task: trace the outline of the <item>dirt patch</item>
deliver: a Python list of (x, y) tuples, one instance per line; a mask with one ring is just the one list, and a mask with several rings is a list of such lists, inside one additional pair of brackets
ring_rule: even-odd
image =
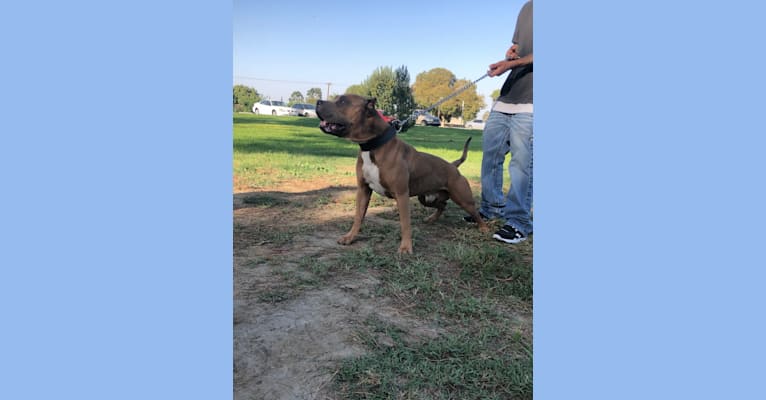
[[(436, 338), (445, 333), (445, 328), (412, 312), (407, 301), (385, 296), (382, 272), (374, 267), (376, 255), (394, 251), (398, 246), (398, 222), (393, 204), (375, 196), (366, 219), (363, 234), (351, 246), (341, 246), (335, 242), (350, 226), (353, 217), (354, 191), (352, 184), (327, 187), (324, 182), (304, 182), (267, 190), (235, 193), (234, 199), (234, 400), (267, 399), (335, 399), (331, 383), (342, 360), (363, 355), (367, 349), (359, 336), (365, 329), (366, 320), (380, 321), (403, 331), (407, 342), (416, 343)], [(455, 229), (465, 229), (463, 221), (440, 224), (426, 228), (417, 220), (431, 213), (418, 205), (413, 207), (413, 225), (415, 229), (415, 253), (419, 251), (418, 242), (449, 240)], [(521, 333), (531, 338), (531, 310), (520, 313), (515, 309), (506, 311)], [(348, 257), (356, 252), (368, 257), (361, 268), (356, 260)], [(372, 338), (385, 347), (389, 337)]]

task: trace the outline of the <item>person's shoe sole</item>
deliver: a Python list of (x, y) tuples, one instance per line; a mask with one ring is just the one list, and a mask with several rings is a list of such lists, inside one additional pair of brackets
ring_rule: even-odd
[(514, 244), (522, 242), (526, 240), (528, 238), (524, 237), (511, 239), (504, 238), (500, 235), (496, 233), (493, 236), (494, 239), (510, 244)]

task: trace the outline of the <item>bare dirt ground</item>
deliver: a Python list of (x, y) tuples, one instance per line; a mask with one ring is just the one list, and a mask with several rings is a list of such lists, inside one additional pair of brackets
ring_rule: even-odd
[[(354, 191), (351, 180), (344, 186), (328, 186), (326, 182), (293, 183), (255, 191), (239, 187), (239, 191), (233, 195), (234, 223), (234, 400), (271, 399), (335, 399), (331, 383), (341, 360), (364, 354), (365, 348), (356, 334), (365, 321), (374, 318), (401, 329), (410, 341), (416, 342), (438, 337), (444, 329), (419, 319), (409, 312), (407, 302), (381, 295), (379, 270), (350, 268), (327, 271), (327, 265), (340, 265), (350, 249), (368, 246), (379, 237), (364, 234), (351, 246), (340, 246), (335, 240), (349, 229), (353, 215)], [(399, 222), (391, 216), (393, 204), (374, 195), (363, 229), (381, 231), (393, 237), (385, 251), (398, 248)], [(418, 253), (418, 240), (438, 240), (445, 228), (439, 226), (427, 227), (419, 220), (430, 212), (418, 204), (413, 206), (413, 226), (417, 226), (415, 248)], [(531, 336), (531, 311), (514, 315), (515, 321)], [(423, 210), (420, 216), (415, 209)], [(457, 209), (453, 203), (448, 208)]]

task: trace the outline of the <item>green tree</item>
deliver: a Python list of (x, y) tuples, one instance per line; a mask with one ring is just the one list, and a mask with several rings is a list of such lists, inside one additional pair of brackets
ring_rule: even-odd
[(369, 97), (370, 93), (367, 87), (362, 84), (355, 84), (357, 85), (352, 85), (347, 88), (345, 92), (347, 94), (354, 94), (362, 96)]
[[(413, 96), (416, 103), (420, 108), (425, 108), (429, 107), (450, 94), (453, 90), (452, 88), (455, 81), (455, 76), (449, 70), (442, 68), (435, 68), (428, 71), (418, 74), (412, 88)], [(441, 107), (435, 112), (441, 116)]]
[(288, 106), (292, 106), (293, 104), (300, 103), (304, 103), (304, 96), (298, 91), (294, 91), (290, 96), (289, 100), (288, 101)]
[(306, 103), (312, 104), (316, 103), (317, 100), (321, 100), (322, 98), (322, 92), (320, 88), (311, 88), (307, 91), (305, 99)]
[(235, 85), (233, 88), (233, 101), (234, 111), (251, 111), (253, 104), (261, 100), (261, 95), (253, 88), (243, 85)]
[(396, 76), (393, 70), (389, 65), (384, 67), (378, 67), (365, 81), (362, 85), (367, 87), (371, 96), (377, 99), (376, 106), (380, 109), (384, 110), (385, 113), (390, 115), (395, 113), (393, 92), (396, 85)]
[(410, 76), (406, 66), (401, 66), (394, 71), (395, 75), (395, 83), (392, 95), (397, 118), (403, 121), (405, 119), (409, 117), (414, 109), (415, 102), (414, 101), (410, 84)]
[[(485, 107), (485, 102), (482, 96), (477, 93), (474, 85), (459, 94), (442, 105), (442, 109), (450, 111), (450, 116), (461, 116), (465, 120), (471, 120), (475, 118), (479, 110)], [(454, 85), (457, 90), (472, 82), (464, 79), (462, 80), (457, 80)]]
[(391, 66), (383, 66), (375, 69), (362, 83), (349, 86), (344, 93), (349, 94), (354, 94), (369, 97), (375, 97), (377, 108), (382, 109), (387, 114), (396, 116), (400, 119), (408, 117), (411, 113), (414, 107), (414, 100), (412, 96), (412, 91), (410, 87), (410, 76), (405, 65), (394, 70)]
[[(444, 68), (435, 68), (417, 75), (415, 82), (412, 87), (413, 96), (416, 103), (423, 108), (429, 107), (469, 83), (467, 80), (457, 80), (452, 72)], [(448, 119), (454, 116), (461, 116), (465, 119), (473, 118), (476, 114), (484, 105), (484, 101), (476, 92), (476, 87), (472, 86), (453, 98), (440, 105), (437, 112), (439, 116)]]
[(491, 97), (493, 101), (496, 101), (500, 96), (500, 89), (496, 89), (491, 93)]

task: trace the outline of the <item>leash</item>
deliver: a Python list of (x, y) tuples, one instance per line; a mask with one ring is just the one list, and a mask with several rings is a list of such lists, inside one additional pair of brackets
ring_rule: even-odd
[[(461, 93), (481, 80), (489, 76), (487, 72), (484, 75), (458, 89), (451, 94), (441, 99), (428, 108), (423, 111), (422, 114), (428, 113), (437, 107), (445, 102)], [(396, 120), (392, 120), (390, 123), (396, 130), (397, 133), (405, 131), (412, 125), (411, 122), (413, 122), (413, 115), (411, 115), (403, 121)]]

